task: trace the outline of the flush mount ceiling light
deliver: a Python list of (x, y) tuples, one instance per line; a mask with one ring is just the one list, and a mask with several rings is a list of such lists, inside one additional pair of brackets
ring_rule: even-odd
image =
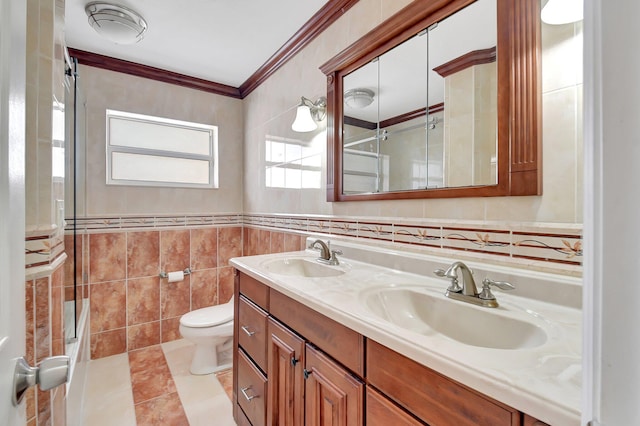
[(88, 21), (92, 28), (102, 36), (111, 41), (118, 44), (131, 44), (139, 42), (144, 36), (144, 34), (147, 29), (147, 23), (138, 13), (126, 7), (105, 2), (98, 1), (89, 3), (84, 7), (88, 17)]
[(344, 101), (346, 105), (352, 108), (360, 109), (365, 107), (369, 105), (373, 102), (374, 97), (374, 93), (372, 90), (364, 88), (356, 88), (348, 90), (344, 93)]
[(550, 0), (543, 8), (541, 12), (541, 18), (543, 22), (553, 25), (558, 25), (571, 23), (579, 21), (583, 19), (583, 0)]
[(317, 129), (317, 125), (316, 122), (322, 121), (326, 115), (326, 98), (322, 97), (318, 98), (315, 103), (303, 96), (300, 103), (297, 108), (296, 117), (291, 127), (295, 132), (308, 132)]

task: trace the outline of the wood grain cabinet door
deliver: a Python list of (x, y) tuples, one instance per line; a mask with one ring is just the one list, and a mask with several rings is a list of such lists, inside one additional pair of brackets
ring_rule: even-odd
[(305, 387), (305, 426), (364, 426), (364, 384), (353, 376), (346, 370), (315, 348), (307, 344), (306, 348)]
[(267, 369), (268, 389), (267, 426), (299, 426), (303, 424), (304, 418), (304, 377), (303, 373), (304, 365), (304, 340), (275, 320), (271, 317), (268, 321), (267, 345), (268, 359)]

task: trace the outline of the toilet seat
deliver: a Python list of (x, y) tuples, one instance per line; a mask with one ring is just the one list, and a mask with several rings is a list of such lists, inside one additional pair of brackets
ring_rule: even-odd
[(231, 302), (220, 305), (203, 308), (192, 311), (182, 316), (180, 320), (180, 324), (186, 327), (199, 328), (211, 327), (226, 323), (233, 320), (233, 303)]

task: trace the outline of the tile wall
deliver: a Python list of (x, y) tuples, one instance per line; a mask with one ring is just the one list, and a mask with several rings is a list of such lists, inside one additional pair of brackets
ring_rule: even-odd
[[(94, 359), (147, 347), (180, 338), (178, 327), (180, 317), (189, 311), (226, 302), (233, 294), (234, 275), (228, 259), (244, 254), (256, 254), (301, 250), (304, 246), (304, 234), (245, 228), (244, 234), (242, 226), (222, 226), (192, 227), (182, 226), (147, 229), (140, 228), (91, 230), (77, 240), (84, 242), (79, 251), (86, 254), (87, 293), (90, 303), (90, 327), (91, 357)], [(192, 272), (182, 281), (169, 283), (167, 279), (158, 277), (160, 272), (180, 271), (190, 266)], [(72, 280), (68, 278), (65, 285), (66, 292), (73, 287)]]
[[(51, 275), (47, 274), (29, 279), (25, 283), (26, 343), (26, 351), (25, 356), (28, 363), (33, 366), (37, 364), (47, 357), (65, 354), (63, 312), (63, 291), (64, 267), (60, 264)], [(65, 386), (61, 386), (49, 391), (42, 391), (36, 387), (31, 387), (26, 394), (26, 413), (27, 425), (46, 424), (57, 426), (66, 425), (65, 393)]]
[[(64, 141), (57, 141), (55, 118), (60, 119), (59, 109), (64, 103), (64, 58), (63, 54), (64, 28), (64, 0), (27, 0), (26, 83), (25, 177), (25, 226), (25, 295), (26, 359), (32, 367), (48, 356), (61, 355), (65, 353), (63, 306), (64, 261), (62, 216), (60, 208), (64, 198), (64, 179), (56, 175), (53, 165), (54, 148), (60, 148)], [(45, 392), (33, 386), (26, 393), (26, 422), (28, 426), (43, 425), (66, 426), (66, 386), (61, 386)]]
[[(374, 223), (379, 218), (405, 218), (413, 220), (438, 220), (451, 226), (460, 221), (476, 221), (499, 222), (515, 227), (521, 224), (551, 223), (578, 225), (582, 223), (582, 30), (582, 23), (558, 26), (542, 25), (543, 176), (543, 195), (541, 196), (347, 202), (330, 203), (326, 201), (326, 153), (323, 147), (322, 183), (318, 189), (309, 188), (301, 189), (268, 188), (265, 183), (265, 135), (273, 135), (275, 131), (288, 128), (293, 120), (300, 95), (314, 99), (326, 93), (326, 78), (319, 69), (321, 65), (408, 3), (391, 0), (361, 0), (247, 97), (243, 100), (245, 136), (244, 175), (244, 203), (243, 210), (245, 214), (324, 215), (335, 217), (370, 217)], [(318, 129), (318, 138), (327, 141), (323, 129)]]

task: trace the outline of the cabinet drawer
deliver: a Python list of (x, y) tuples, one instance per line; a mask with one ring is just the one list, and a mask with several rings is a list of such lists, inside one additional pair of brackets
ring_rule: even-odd
[(262, 310), (253, 304), (244, 297), (240, 297), (238, 311), (238, 343), (262, 370), (266, 371), (267, 360), (266, 351), (266, 343), (267, 313)]
[(238, 385), (238, 403), (242, 410), (253, 426), (262, 426), (266, 424), (266, 410), (267, 380), (260, 370), (256, 368), (243, 352), (239, 349), (238, 354), (238, 377), (237, 381)]
[(364, 377), (364, 337), (358, 333), (280, 293), (271, 288), (270, 295), (270, 313), (299, 334), (361, 377)]
[(430, 425), (485, 426), (520, 425), (520, 412), (498, 402), (447, 378), (432, 370), (375, 342), (367, 340), (367, 376), (369, 383), (393, 400)]
[(366, 400), (366, 426), (386, 426), (390, 425), (399, 426), (426, 426), (425, 424), (417, 420), (396, 405), (386, 397), (370, 387), (367, 387)]
[(268, 311), (269, 307), (269, 287), (255, 279), (243, 273), (239, 273), (239, 292), (263, 309)]

